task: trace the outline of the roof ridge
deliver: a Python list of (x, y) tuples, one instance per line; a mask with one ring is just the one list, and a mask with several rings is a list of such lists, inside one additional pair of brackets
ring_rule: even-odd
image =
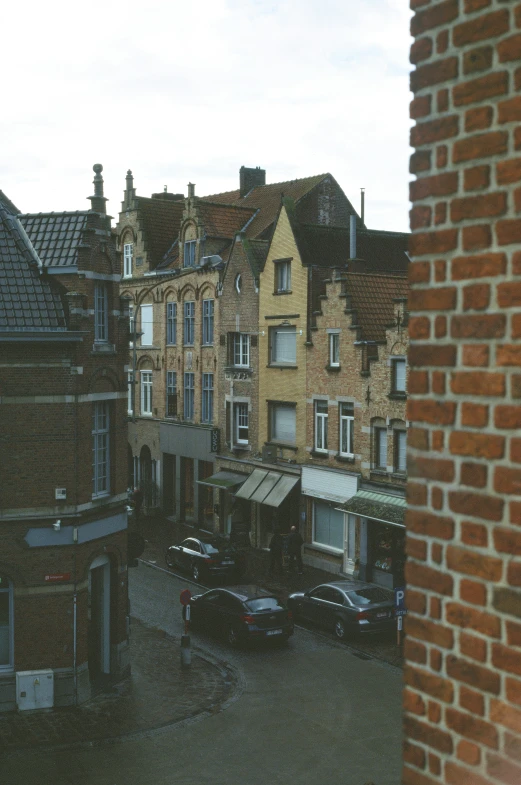
[(359, 271), (351, 271), (347, 270), (347, 274), (351, 276), (357, 276), (355, 275), (364, 276), (391, 278), (395, 279), (397, 278), (406, 280), (408, 278), (408, 274), (398, 271), (395, 273), (386, 273), (378, 271), (369, 271), (365, 272)]
[(199, 197), (204, 205), (207, 205), (222, 208), (230, 208), (242, 210), (247, 211), (254, 211), (259, 208), (256, 208), (241, 204), (229, 204), (222, 202), (213, 202), (204, 197)]
[(83, 215), (87, 216), (94, 211), (88, 210), (66, 211), (53, 211), (33, 213), (21, 213), (18, 215), (22, 218), (27, 217), (37, 217), (49, 215), (50, 216), (75, 215)]
[(320, 178), (322, 179), (327, 176), (332, 176), (330, 172), (314, 175), (310, 175), (306, 177), (296, 178), (289, 180), (282, 181), (273, 183), (266, 183), (265, 185), (253, 187), (249, 193), (251, 193), (259, 188), (267, 188), (273, 186), (277, 186), (291, 183), (302, 182), (302, 181)]

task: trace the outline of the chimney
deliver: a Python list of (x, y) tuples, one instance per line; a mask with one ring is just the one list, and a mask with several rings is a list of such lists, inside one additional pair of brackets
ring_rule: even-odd
[(108, 201), (103, 194), (103, 179), (101, 173), (104, 167), (100, 164), (94, 164), (93, 169), (95, 176), (93, 181), (94, 187), (94, 196), (88, 197), (91, 202), (91, 209), (95, 212), (105, 215), (106, 213), (106, 201)]
[(124, 194), (124, 199), (122, 205), (122, 210), (132, 208), (135, 197), (135, 190), (133, 184), (133, 178), (132, 171), (129, 169), (126, 176), (126, 188)]
[(193, 184), (190, 182), (187, 187), (188, 187), (188, 198), (192, 198), (195, 197), (195, 184)]
[(356, 243), (357, 239), (356, 234), (356, 224), (357, 216), (354, 214), (350, 214), (350, 232), (349, 236), (350, 240), (350, 259), (356, 259)]
[(361, 188), (361, 228), (365, 228), (365, 222), (364, 218), (365, 212), (365, 188)]
[(240, 196), (243, 197), (253, 189), (259, 186), (264, 186), (266, 183), (266, 170), (259, 168), (261, 167), (250, 168), (242, 166), (240, 170)]
[(177, 194), (171, 193), (166, 190), (167, 187), (165, 185), (165, 191), (158, 193), (153, 193), (152, 198), (156, 200), (171, 201), (177, 201), (184, 200), (184, 194)]

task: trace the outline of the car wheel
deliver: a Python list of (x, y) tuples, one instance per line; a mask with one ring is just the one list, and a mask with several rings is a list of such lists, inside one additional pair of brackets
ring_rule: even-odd
[(226, 639), (229, 645), (233, 647), (237, 647), (240, 641), (238, 633), (235, 627), (230, 626), (227, 632)]
[(168, 549), (165, 554), (165, 561), (168, 567), (171, 568), (175, 565), (174, 564), (173, 559), (171, 554), (170, 549)]
[(201, 576), (201, 572), (200, 568), (195, 562), (192, 566), (192, 576), (194, 580), (194, 581), (198, 582), (200, 580)]
[(346, 627), (345, 622), (340, 618), (336, 618), (334, 628), (334, 633), (337, 639), (342, 640), (346, 637)]

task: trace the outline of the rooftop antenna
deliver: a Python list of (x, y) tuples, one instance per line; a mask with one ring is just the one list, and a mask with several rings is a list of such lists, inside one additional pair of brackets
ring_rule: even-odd
[(363, 186), (361, 189), (361, 223), (362, 227), (365, 227), (364, 217), (365, 209), (365, 189)]

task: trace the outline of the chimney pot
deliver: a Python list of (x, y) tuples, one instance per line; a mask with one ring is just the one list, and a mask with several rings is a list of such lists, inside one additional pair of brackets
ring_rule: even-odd
[(260, 167), (250, 168), (242, 166), (240, 170), (240, 196), (242, 197), (249, 193), (252, 189), (266, 184), (266, 171)]

